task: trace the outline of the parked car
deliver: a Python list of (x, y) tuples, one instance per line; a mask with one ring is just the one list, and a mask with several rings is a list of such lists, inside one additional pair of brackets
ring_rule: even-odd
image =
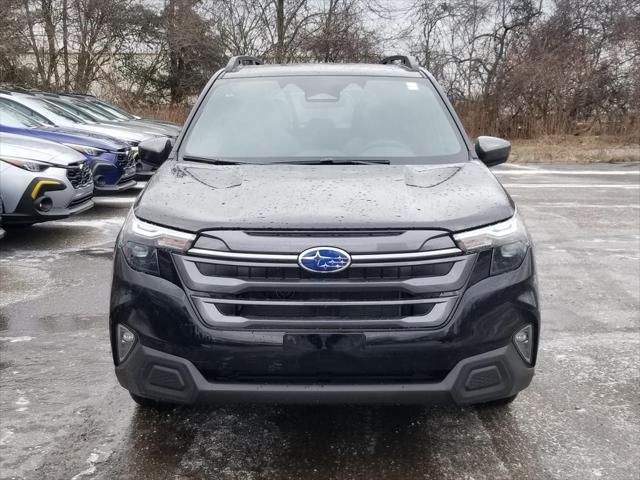
[(59, 97), (64, 100), (69, 102), (76, 107), (97, 118), (97, 121), (107, 121), (118, 124), (123, 124), (144, 127), (157, 128), (162, 130), (163, 134), (171, 138), (175, 138), (180, 134), (181, 126), (168, 122), (164, 122), (152, 119), (144, 118), (123, 119), (105, 108), (99, 104), (84, 99), (66, 95), (60, 95)]
[(66, 94), (65, 97), (77, 98), (113, 115), (120, 120), (141, 120), (145, 122), (149, 122), (173, 127), (182, 128), (174, 123), (150, 118), (144, 118), (133, 114), (117, 106), (95, 97), (96, 96), (88, 95)]
[[(9, 104), (26, 115), (34, 118), (39, 121), (44, 121), (59, 128), (59, 131), (74, 134), (94, 134), (110, 136), (133, 147), (135, 152), (140, 141), (158, 136), (155, 134), (145, 133), (131, 127), (123, 126), (105, 125), (93, 123), (88, 123), (75, 115), (51, 103), (32, 95), (9, 93), (0, 93), (0, 102)], [(140, 161), (135, 153), (137, 175), (144, 178), (150, 177), (158, 167)]]
[(130, 146), (108, 137), (95, 137), (59, 132), (53, 127), (46, 126), (12, 108), (7, 104), (0, 102), (0, 132), (11, 133), (54, 141), (65, 145), (83, 154), (87, 159), (92, 172), (95, 192), (103, 193), (119, 192), (135, 187), (136, 161)]
[(88, 123), (97, 123), (105, 125), (125, 126), (126, 127), (137, 128), (147, 133), (166, 136), (175, 139), (180, 132), (180, 128), (176, 126), (167, 126), (142, 120), (120, 120), (112, 118), (108, 118), (104, 113), (97, 112), (93, 109), (89, 107), (81, 100), (66, 97), (54, 94), (44, 93), (35, 95), (75, 115)]
[(2, 211), (0, 222), (4, 227), (20, 225), (24, 226), (46, 221), (60, 219), (89, 210), (93, 205), (93, 184), (91, 170), (85, 157), (77, 151), (57, 143), (25, 136), (6, 133), (0, 133), (0, 196), (2, 200)]
[(483, 136), (473, 146), (439, 84), (409, 56), (385, 58), (382, 65), (264, 65), (250, 57), (236, 57), (207, 84), (176, 143), (157, 138), (140, 144), (140, 156), (150, 162), (164, 163), (133, 206), (118, 238), (115, 251), (110, 313), (111, 342), (117, 378), (139, 404), (249, 401), (323, 403), (509, 403), (532, 381), (536, 360), (540, 319), (531, 240), (511, 198), (488, 168), (508, 160), (510, 142)]

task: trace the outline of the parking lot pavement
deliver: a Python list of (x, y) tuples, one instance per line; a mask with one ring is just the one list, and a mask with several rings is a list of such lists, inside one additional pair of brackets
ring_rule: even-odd
[(135, 195), (98, 199), (96, 208), (76, 218), (9, 232), (0, 243), (0, 478), (249, 479), (265, 478), (290, 479), (502, 479), (543, 478), (574, 479), (627, 479), (640, 477), (638, 454), (640, 439), (639, 384), (640, 348), (640, 178), (638, 166), (513, 166), (496, 169), (499, 177), (516, 200), (536, 243), (543, 318), (542, 340), (536, 378), (511, 406), (500, 410), (447, 407), (327, 407), (241, 406), (182, 408), (163, 413), (139, 410), (117, 383), (112, 369), (107, 330), (111, 251), (118, 230)]

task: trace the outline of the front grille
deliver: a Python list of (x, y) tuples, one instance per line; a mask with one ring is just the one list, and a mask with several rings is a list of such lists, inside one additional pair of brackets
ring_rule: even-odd
[[(352, 255), (353, 263), (344, 271), (324, 274), (308, 272), (297, 265), (297, 252), (281, 254), (267, 254), (244, 252), (217, 252), (194, 247), (187, 255), (173, 255), (179, 275), (196, 308), (206, 323), (213, 327), (228, 328), (274, 329), (291, 328), (387, 329), (391, 328), (434, 327), (444, 323), (452, 311), (469, 277), (475, 261), (475, 255), (463, 255), (459, 249), (450, 247), (428, 252), (395, 252)], [(341, 245), (338, 238), (334, 245)]]
[(123, 169), (130, 167), (135, 166), (135, 159), (133, 153), (129, 150), (123, 150), (116, 152), (117, 162), (118, 166)]
[(424, 298), (434, 298), (434, 295), (417, 295), (398, 289), (390, 289), (380, 290), (368, 289), (360, 291), (330, 290), (297, 291), (295, 290), (259, 290), (251, 289), (251, 290), (232, 295), (226, 295), (222, 294), (215, 296), (222, 299), (257, 301), (318, 302), (344, 302), (367, 301), (389, 301), (404, 300)]
[(354, 266), (344, 271), (334, 273), (329, 277), (323, 274), (315, 274), (295, 266), (287, 268), (283, 267), (253, 267), (197, 262), (196, 266), (202, 275), (232, 278), (247, 280), (295, 281), (305, 279), (315, 279), (320, 282), (326, 279), (336, 279), (367, 280), (371, 281), (398, 280), (438, 276), (447, 275), (453, 266), (453, 262), (445, 262), (432, 264), (382, 267), (362, 267)]
[(68, 179), (74, 188), (77, 189), (86, 186), (92, 182), (92, 172), (89, 163), (85, 162), (79, 165), (68, 165), (66, 173)]
[(329, 305), (316, 305), (294, 304), (287, 302), (275, 303), (269, 304), (255, 304), (237, 303), (231, 304), (213, 303), (222, 315), (252, 319), (272, 318), (285, 319), (292, 319), (313, 318), (317, 320), (343, 320), (348, 321), (357, 319), (362, 320), (399, 319), (429, 314), (434, 304), (381, 305)]

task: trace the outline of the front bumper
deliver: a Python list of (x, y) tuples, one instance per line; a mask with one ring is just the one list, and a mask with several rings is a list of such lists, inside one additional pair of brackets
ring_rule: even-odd
[[(331, 327), (304, 329), (213, 328), (201, 320), (177, 278), (173, 281), (132, 270), (117, 248), (114, 263), (110, 318), (111, 338), (117, 375), (123, 387), (141, 396), (180, 403), (252, 401), (279, 402), (447, 403), (468, 404), (511, 396), (529, 385), (534, 368), (525, 363), (513, 347), (512, 336), (527, 324), (534, 325), (534, 348), (538, 344), (539, 317), (532, 255), (528, 255), (518, 270), (480, 280), (466, 288), (449, 320), (443, 325), (430, 328), (401, 328), (374, 330), (347, 330)], [(119, 323), (136, 333), (137, 344), (123, 363), (117, 362), (115, 332)], [(359, 344), (328, 342), (326, 336), (350, 336), (361, 336)], [(286, 338), (300, 336), (323, 337), (323, 342), (307, 341), (292, 345)]]
[(111, 162), (99, 161), (94, 163), (93, 167), (94, 189), (96, 193), (117, 193), (134, 187), (136, 184), (135, 178), (136, 174), (136, 169), (135, 164), (124, 168), (116, 164), (117, 160), (115, 156)]
[(209, 403), (265, 402), (272, 403), (337, 403), (396, 404), (449, 404), (466, 405), (494, 400), (512, 396), (529, 385), (534, 373), (534, 368), (527, 366), (511, 344), (501, 348), (467, 358), (459, 362), (442, 381), (434, 383), (308, 384), (240, 383), (224, 383), (208, 381), (192, 363), (185, 359), (137, 344), (124, 363), (116, 367), (116, 375), (121, 385), (131, 392), (144, 397), (184, 404)]
[(144, 162), (138, 158), (136, 165), (136, 179), (141, 180), (147, 180), (153, 176), (157, 170), (158, 167)]
[(131, 189), (136, 186), (137, 182), (134, 177), (130, 177), (132, 178), (122, 180), (118, 183), (114, 185), (105, 185), (99, 186), (95, 185), (94, 190), (97, 194), (114, 193), (120, 192)]
[[(62, 219), (81, 213), (93, 207), (93, 182), (75, 189), (64, 176), (64, 169), (50, 169), (46, 177), (35, 177), (26, 187), (15, 210), (9, 213), (2, 213), (1, 222), (6, 225), (30, 225), (36, 223)], [(63, 188), (52, 191), (38, 190), (37, 198), (33, 197), (34, 188), (43, 180), (56, 180)], [(46, 197), (52, 200), (52, 208), (47, 211), (39, 210), (36, 204)], [(55, 171), (59, 170), (63, 173)]]

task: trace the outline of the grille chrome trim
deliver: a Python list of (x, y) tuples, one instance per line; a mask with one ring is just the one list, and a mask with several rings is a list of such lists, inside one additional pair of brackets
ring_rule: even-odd
[(430, 258), (436, 258), (454, 255), (460, 255), (464, 252), (457, 248), (446, 248), (448, 249), (443, 249), (420, 252), (397, 253), (383, 254), (356, 254), (352, 255), (352, 261), (357, 262), (378, 261), (382, 262), (386, 261), (403, 260)]
[(253, 289), (268, 288), (273, 290), (280, 289), (284, 290), (291, 289), (293, 285), (298, 290), (312, 291), (316, 289), (341, 289), (345, 290), (398, 288), (411, 293), (434, 293), (461, 289), (468, 276), (474, 263), (469, 256), (458, 257), (449, 273), (442, 276), (422, 277), (403, 279), (362, 280), (344, 279), (327, 276), (320, 280), (312, 278), (292, 281), (263, 279), (247, 280), (228, 277), (212, 277), (201, 274), (196, 265), (199, 259), (175, 254), (176, 265), (181, 276), (187, 287), (191, 290), (203, 292), (211, 292), (219, 294), (234, 294)]
[[(205, 263), (243, 267), (263, 267), (267, 268), (271, 267), (278, 268), (300, 268), (297, 263), (272, 262), (244, 261), (229, 259), (220, 259), (211, 257), (185, 256), (185, 260), (190, 262)], [(427, 265), (437, 263), (441, 263), (444, 261), (452, 263), (461, 262), (465, 260), (465, 256), (461, 255), (445, 259), (441, 257), (428, 259), (391, 262), (359, 263), (356, 265), (350, 265), (353, 267), (364, 268), (369, 267), (373, 268), (380, 267), (391, 267), (414, 266)], [(187, 253), (191, 253), (197, 249), (192, 249)]]
[(217, 251), (197, 248), (190, 248), (187, 253), (193, 255), (201, 255), (211, 257), (227, 258), (241, 260), (266, 261), (286, 261), (297, 262), (298, 255), (274, 254), (258, 254), (234, 252)]
[[(390, 319), (355, 319), (293, 318), (282, 319), (264, 318), (257, 319), (221, 314), (215, 304), (224, 302), (218, 299), (194, 296), (192, 298), (199, 312), (203, 315), (205, 322), (212, 326), (226, 327), (253, 328), (338, 328), (342, 329), (361, 328), (383, 328), (432, 327), (441, 325), (455, 304), (458, 297), (442, 297), (438, 303), (430, 303), (434, 306), (429, 313), (424, 315)], [(285, 305), (291, 305), (291, 303), (284, 302)], [(335, 301), (330, 304), (337, 306)], [(347, 306), (355, 304), (350, 302)], [(272, 301), (269, 305), (273, 305)]]
[[(350, 268), (332, 275), (315, 275), (303, 272), (298, 262), (298, 254), (290, 254), (292, 250), (269, 253), (245, 251), (239, 252), (193, 247), (186, 252), (172, 255), (178, 274), (193, 305), (205, 324), (212, 328), (265, 329), (301, 329), (336, 328), (342, 330), (369, 328), (380, 329), (435, 328), (445, 323), (455, 308), (476, 262), (476, 254), (469, 255), (452, 246), (429, 251), (388, 249), (386, 253), (367, 253), (363, 245), (358, 248), (359, 253), (352, 255), (353, 262)], [(384, 294), (390, 291), (398, 292), (398, 296)]]
[(448, 302), (454, 296), (427, 298), (415, 299), (366, 301), (302, 301), (272, 300), (256, 300), (234, 299), (225, 299), (202, 297), (193, 297), (196, 298), (202, 298), (205, 303), (237, 304), (240, 305), (272, 305), (295, 306), (356, 306), (379, 305), (400, 305), (423, 304), (435, 304)]
[[(355, 254), (351, 255), (352, 262), (362, 266), (362, 263), (371, 262), (375, 261), (380, 262), (400, 260), (422, 259), (435, 258), (457, 255), (462, 255), (462, 250), (455, 248), (442, 249), (420, 252), (394, 253), (382, 254)], [(291, 262), (297, 265), (298, 255), (292, 254), (262, 254), (238, 252), (217, 251), (198, 248), (191, 248), (187, 253), (191, 255), (218, 258), (235, 259), (241, 261), (274, 262)]]

